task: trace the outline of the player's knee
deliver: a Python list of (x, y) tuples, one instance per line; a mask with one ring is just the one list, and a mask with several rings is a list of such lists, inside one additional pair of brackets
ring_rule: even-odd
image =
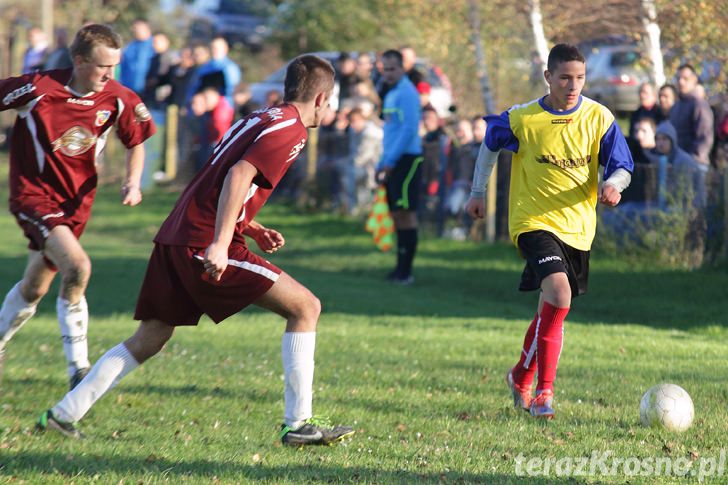
[(62, 274), (62, 278), (65, 288), (85, 288), (90, 278), (91, 272), (91, 261), (87, 258), (80, 258), (72, 263)]
[(321, 302), (315, 295), (311, 294), (309, 303), (310, 307), (311, 316), (314, 321), (318, 321), (320, 315), (322, 310)]
[(294, 311), (295, 313), (295, 318), (300, 321), (308, 322), (312, 325), (315, 325), (321, 313), (321, 301), (312, 293), (307, 291), (305, 296), (300, 300)]
[(37, 304), (47, 293), (50, 287), (30, 282), (32, 283), (23, 283), (20, 288), (21, 295), (26, 302), (32, 304)]

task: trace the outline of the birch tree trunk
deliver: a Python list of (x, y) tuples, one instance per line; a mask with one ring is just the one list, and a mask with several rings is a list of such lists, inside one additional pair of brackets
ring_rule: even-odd
[[(528, 3), (530, 21), (534, 37), (535, 48), (541, 63), (541, 72), (545, 71), (547, 67), (547, 62), (549, 50), (543, 27), (543, 18), (541, 13), (540, 0), (529, 0)], [(542, 78), (544, 85), (548, 87), (546, 80)]]
[[(488, 73), (482, 46), (480, 18), (476, 0), (470, 0), (469, 18), (472, 33), (471, 38), (475, 48), (476, 60), (476, 69), (480, 84), (486, 114), (495, 114), (495, 105), (490, 87)], [(495, 242), (496, 238), (496, 226), (497, 164), (493, 169), (488, 183), (485, 222), (485, 241), (489, 243)], [(474, 228), (478, 226), (475, 223)]]
[(658, 88), (664, 84), (666, 80), (664, 69), (663, 56), (661, 51), (660, 32), (660, 28), (657, 22), (657, 15), (656, 11), (655, 0), (642, 0), (642, 4), (643, 16), (642, 20), (647, 35), (646, 40), (646, 46), (649, 57), (652, 63), (654, 82)]
[(480, 84), (482, 97), (486, 114), (491, 114), (495, 113), (495, 107), (489, 81), (488, 73), (482, 46), (482, 41), (480, 33), (481, 26), (479, 12), (477, 5), (476, 0), (470, 0), (469, 16), (471, 31), (471, 40), (475, 48), (476, 62), (476, 71)]

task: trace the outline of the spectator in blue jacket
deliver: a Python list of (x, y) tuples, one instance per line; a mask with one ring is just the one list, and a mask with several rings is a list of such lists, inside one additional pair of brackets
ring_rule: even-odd
[(397, 264), (394, 270), (388, 275), (388, 279), (396, 283), (406, 285), (413, 283), (412, 265), (416, 251), (418, 236), (417, 206), (421, 181), (422, 145), (418, 131), (421, 115), (420, 98), (417, 89), (405, 74), (402, 54), (396, 50), (388, 50), (382, 56), (383, 71), (382, 78), (389, 87), (384, 98), (382, 114), (384, 118), (383, 152), (377, 167), (377, 180), (386, 186), (388, 202), (397, 234)]
[(131, 29), (134, 40), (127, 45), (123, 51), (120, 66), (120, 82), (125, 86), (131, 89), (140, 96), (144, 93), (146, 81), (146, 77), (150, 67), (152, 58), (155, 54), (152, 38), (152, 32), (148, 23), (145, 19), (137, 18), (132, 22)]
[(216, 37), (210, 42), (211, 59), (196, 71), (188, 92), (188, 101), (197, 92), (201, 89), (208, 86), (216, 86), (222, 95), (224, 95), (231, 106), (234, 106), (233, 96), (235, 88), (242, 80), (242, 74), (240, 69), (237, 64), (228, 57), (229, 46), (226, 40), (222, 37)]

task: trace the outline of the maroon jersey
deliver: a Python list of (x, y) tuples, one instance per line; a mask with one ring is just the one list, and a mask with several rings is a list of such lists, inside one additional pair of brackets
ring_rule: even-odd
[(213, 241), (218, 202), (225, 178), (230, 168), (242, 159), (255, 166), (259, 173), (254, 179), (244, 201), (232, 241), (245, 245), (243, 231), (266, 201), (282, 177), (304, 147), (307, 139), (307, 131), (299, 117), (298, 110), (292, 105), (286, 104), (254, 112), (240, 120), (228, 130), (205, 165), (182, 194), (155, 238), (155, 243), (202, 248), (209, 246)]
[(18, 114), (10, 143), (10, 209), (13, 214), (34, 204), (57, 205), (67, 217), (88, 218), (97, 183), (96, 160), (103, 149), (109, 132), (115, 125), (121, 142), (128, 148), (138, 145), (155, 133), (155, 128), (149, 112), (136, 94), (113, 80), (108, 82), (102, 92), (83, 95), (73, 92), (68, 86), (72, 69), (36, 73), (0, 80), (0, 110), (16, 109)]

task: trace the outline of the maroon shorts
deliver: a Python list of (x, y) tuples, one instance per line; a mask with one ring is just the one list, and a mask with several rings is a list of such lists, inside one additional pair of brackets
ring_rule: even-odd
[(202, 259), (205, 250), (180, 246), (169, 246), (156, 243), (149, 261), (147, 270), (138, 299), (134, 318), (138, 320), (156, 319), (173, 326), (196, 325), (203, 313), (217, 323), (247, 307), (268, 291), (279, 277), (281, 270), (244, 246), (234, 244), (230, 246), (228, 265), (224, 272), (220, 281), (215, 281), (205, 272)]
[(44, 249), (46, 240), (50, 233), (55, 227), (64, 225), (69, 227), (78, 240), (81, 236), (88, 221), (89, 211), (77, 211), (71, 215), (62, 209), (58, 203), (49, 199), (28, 199), (21, 202), (12, 202), (11, 211), (22, 229), (25, 235), (29, 240), (28, 249), (39, 251)]

